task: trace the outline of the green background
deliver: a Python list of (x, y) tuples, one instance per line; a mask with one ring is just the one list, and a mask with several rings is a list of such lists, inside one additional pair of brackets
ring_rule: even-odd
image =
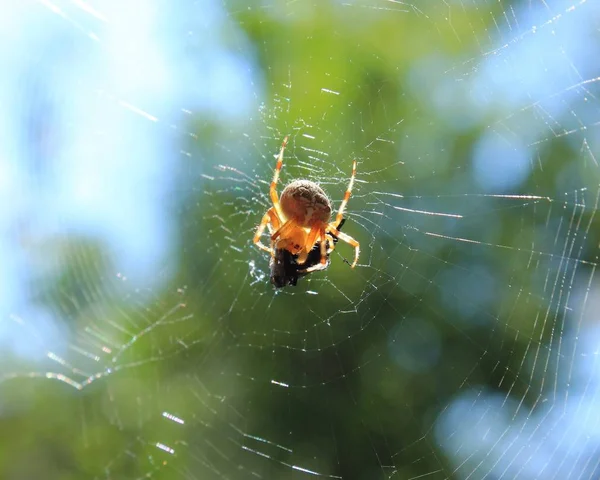
[[(490, 395), (520, 404), (520, 413), (533, 416), (543, 402), (555, 402), (569, 390), (555, 371), (575, 365), (567, 335), (582, 323), (567, 324), (567, 312), (586, 310), (584, 298), (572, 292), (595, 279), (598, 246), (597, 204), (598, 170), (593, 158), (594, 143), (584, 152), (585, 126), (594, 126), (599, 100), (588, 92), (571, 91), (547, 78), (558, 102), (571, 103), (577, 128), (565, 117), (545, 115), (534, 97), (518, 106), (500, 97), (491, 79), (513, 69), (508, 85), (524, 87), (514, 49), (527, 42), (526, 12), (507, 2), (424, 2), (418, 5), (382, 2), (278, 2), (256, 6), (234, 1), (223, 5), (228, 21), (214, 45), (247, 58), (259, 83), (246, 85), (255, 102), (233, 119), (201, 110), (183, 119), (168, 148), (190, 152), (173, 164), (174, 186), (164, 200), (174, 232), (172, 254), (155, 275), (158, 285), (136, 289), (137, 279), (122, 280), (112, 252), (98, 240), (66, 232), (42, 247), (59, 267), (30, 286), (30, 297), (62, 320), (69, 346), (63, 365), (48, 363), (44, 334), (23, 330), (40, 358), (27, 361), (8, 353), (2, 355), (0, 473), (2, 479), (160, 478), (310, 478), (296, 467), (341, 478), (483, 478), (499, 456), (485, 457), (487, 446), (471, 457), (461, 429), (454, 440), (436, 430), (451, 401), (468, 391), (477, 393), (473, 405), (457, 423), (468, 425), (473, 439), (490, 427), (475, 414)], [(360, 162), (344, 231), (362, 243), (360, 265), (352, 271), (343, 260), (352, 258), (352, 248), (339, 243), (329, 269), (300, 280), (298, 286), (275, 293), (268, 280), (268, 258), (251, 244), (254, 231), (269, 203), (268, 186), (281, 140), (290, 134), (280, 188), (294, 177), (319, 181), (338, 206), (346, 186), (353, 158)], [(524, 182), (508, 190), (487, 190), (473, 167), (475, 147), (484, 135), (492, 135), (509, 153), (526, 144), (532, 166)], [(191, 18), (194, 33), (202, 38), (202, 19)], [(98, 353), (98, 359), (84, 358), (76, 349)], [(413, 210), (452, 214), (456, 217), (423, 214)], [(183, 420), (183, 424), (165, 418), (164, 411)], [(175, 454), (164, 453), (156, 444), (168, 445)], [(494, 75), (476, 79), (485, 67)], [(4, 320), (14, 326), (19, 311)], [(589, 111), (579, 104), (587, 94)], [(184, 30), (162, 34), (184, 36)]]

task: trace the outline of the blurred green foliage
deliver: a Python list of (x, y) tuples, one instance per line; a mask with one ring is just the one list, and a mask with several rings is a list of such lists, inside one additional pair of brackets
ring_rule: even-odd
[[(80, 390), (57, 380), (22, 378), (1, 383), (0, 479), (165, 478), (310, 478), (292, 466), (350, 479), (399, 478), (452, 478), (452, 468), (432, 433), (435, 418), (461, 389), (481, 384), (522, 396), (536, 381), (517, 378), (529, 341), (551, 341), (535, 318), (545, 308), (538, 277), (553, 267), (550, 257), (536, 258), (549, 263), (533, 269), (527, 263), (548, 221), (550, 203), (542, 201), (538, 209), (504, 208), (492, 197), (471, 200), (463, 194), (478, 192), (468, 174), (473, 144), (495, 119), (459, 133), (434, 111), (427, 97), (427, 84), (419, 94), (410, 80), (419, 63), (440, 61), (444, 76), (459, 81), (485, 54), (479, 42), (493, 26), (497, 6), (451, 8), (444, 2), (426, 2), (418, 7), (395, 2), (279, 2), (267, 8), (249, 8), (241, 1), (226, 7), (249, 44), (224, 30), (223, 43), (254, 56), (265, 91), (255, 91), (264, 101), (264, 115), (249, 118), (247, 124), (221, 124), (218, 118), (199, 115), (189, 127), (198, 137), (187, 147), (193, 154), (180, 165), (181, 183), (173, 210), (179, 234), (173, 278), (158, 290), (138, 291), (115, 279), (109, 253), (87, 240), (81, 245), (65, 237), (60, 272), (36, 286), (37, 298), (67, 323), (76, 338), (96, 331), (96, 340), (114, 348), (105, 367), (90, 361), (79, 378), (99, 373), (99, 378)], [(297, 288), (275, 295), (268, 281), (267, 259), (251, 245), (253, 231), (268, 203), (268, 185), (277, 149), (285, 133), (294, 136), (286, 154), (285, 178), (304, 176), (323, 181), (336, 202), (343, 195), (352, 158), (359, 158), (359, 172), (346, 231), (362, 243), (361, 266), (352, 272), (342, 260), (351, 256), (351, 248), (340, 244), (328, 272), (301, 281)], [(433, 326), (440, 341), (440, 360), (424, 371), (403, 370), (395, 360), (395, 327), (413, 317)], [(456, 269), (456, 279), (481, 281), (482, 275), (473, 265), (485, 265), (494, 279), (492, 299), (479, 306), (459, 284), (450, 294), (440, 280), (447, 270)], [(561, 157), (575, 156), (570, 145), (557, 139), (544, 155), (546, 168), (524, 190), (548, 196)], [(411, 216), (393, 208), (398, 202), (385, 194), (405, 195), (419, 209), (419, 198), (437, 199), (438, 210), (463, 213), (463, 221)], [(312, 165), (299, 134), (317, 130), (319, 149), (329, 153), (328, 161)], [(478, 245), (428, 237), (423, 232), (441, 230), (441, 222), (457, 237), (478, 238)], [(9, 372), (37, 370), (6, 358)], [(166, 411), (184, 420), (184, 425), (164, 419)], [(161, 451), (157, 443), (175, 449), (175, 456)], [(243, 173), (214, 169), (227, 164)], [(266, 277), (253, 276), (249, 261)], [(341, 94), (324, 94), (323, 87)]]

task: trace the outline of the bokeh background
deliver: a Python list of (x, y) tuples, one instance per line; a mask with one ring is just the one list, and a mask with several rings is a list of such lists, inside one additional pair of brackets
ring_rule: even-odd
[[(405, 2), (386, 0), (240, 2), (227, 0), (62, 0), (4, 1), (0, 21), (0, 479), (295, 479), (314, 478), (373, 479), (594, 479), (600, 477), (599, 250), (600, 1), (437, 0)], [(343, 230), (361, 242), (360, 264), (351, 271), (352, 247), (339, 243), (328, 270), (301, 279), (297, 286), (275, 291), (269, 283), (268, 257), (251, 243), (254, 231), (269, 204), (268, 187), (282, 137), (290, 135), (280, 186), (302, 177), (319, 182), (339, 206), (355, 158), (359, 169)]]

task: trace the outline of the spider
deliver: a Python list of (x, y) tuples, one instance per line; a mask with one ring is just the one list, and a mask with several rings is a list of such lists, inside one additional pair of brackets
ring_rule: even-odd
[[(332, 209), (330, 200), (320, 186), (308, 180), (295, 180), (285, 187), (279, 200), (276, 188), (283, 162), (283, 156), (288, 140), (287, 135), (283, 141), (270, 187), (270, 197), (273, 204), (264, 215), (256, 231), (253, 241), (260, 248), (270, 253), (273, 259), (279, 250), (285, 250), (297, 257), (295, 262), (300, 266), (305, 265), (314, 246), (318, 244), (320, 251), (320, 261), (302, 270), (303, 274), (327, 268), (328, 256), (335, 247), (334, 237), (355, 247), (355, 258), (350, 268), (356, 267), (360, 251), (358, 242), (347, 234), (340, 232), (338, 228), (343, 220), (344, 211), (350, 197), (358, 164), (354, 161), (350, 181), (334, 221), (330, 222)], [(261, 237), (267, 226), (271, 235), (271, 244), (269, 248), (261, 242)]]
[[(307, 270), (319, 264), (318, 270), (327, 268), (329, 261), (329, 255), (332, 250), (331, 245), (338, 242), (338, 238), (331, 233), (327, 233), (327, 244), (328, 248), (327, 259), (327, 264), (323, 266), (320, 263), (320, 245), (315, 244), (309, 254), (307, 260), (304, 265), (298, 265), (297, 260), (297, 256), (292, 255), (288, 250), (282, 249), (275, 249), (274, 254), (271, 259), (270, 264), (271, 273), (270, 278), (271, 283), (277, 288), (281, 288), (288, 285), (295, 286), (299, 278), (309, 274)], [(347, 219), (343, 218), (338, 227), (339, 232)]]

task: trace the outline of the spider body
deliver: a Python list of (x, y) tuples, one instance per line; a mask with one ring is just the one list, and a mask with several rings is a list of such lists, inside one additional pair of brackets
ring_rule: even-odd
[(293, 220), (299, 225), (305, 228), (310, 228), (316, 224), (324, 224), (328, 222), (331, 216), (331, 204), (327, 196), (320, 186), (311, 181), (305, 180), (295, 180), (285, 187), (281, 195), (280, 203), (283, 212), (286, 217)]
[[(330, 222), (332, 209), (330, 200), (318, 184), (307, 180), (297, 180), (289, 184), (282, 193), (280, 202), (276, 188), (283, 162), (283, 155), (289, 137), (285, 137), (279, 155), (270, 188), (270, 195), (273, 206), (266, 211), (258, 227), (253, 240), (258, 247), (270, 253), (272, 258), (271, 262), (277, 273), (276, 278), (292, 278), (299, 270), (304, 274), (327, 268), (329, 255), (335, 247), (334, 237), (355, 247), (355, 257), (351, 267), (354, 268), (357, 263), (359, 255), (359, 243), (338, 229), (343, 220), (343, 213), (350, 197), (356, 171), (356, 160), (353, 164), (352, 174), (349, 184), (334, 221)], [(264, 245), (260, 239), (266, 227), (271, 234), (270, 246)], [(308, 262), (312, 250), (316, 245), (319, 250), (319, 262)], [(291, 261), (282, 250), (289, 252), (299, 267), (294, 273)]]
[[(304, 265), (297, 264), (297, 256), (293, 255), (286, 249), (275, 249), (274, 254), (271, 259), (270, 264), (271, 273), (270, 278), (271, 283), (277, 288), (281, 288), (289, 285), (295, 286), (299, 278), (309, 274), (307, 270), (320, 265), (320, 246), (316, 243), (313, 248), (309, 253), (306, 261)], [(327, 244), (329, 253), (327, 255), (328, 259), (324, 267), (311, 270), (316, 271), (326, 268), (329, 264), (329, 254), (333, 250), (332, 245), (338, 242), (338, 238), (332, 234), (327, 233)], [(340, 230), (345, 222), (344, 218), (337, 229)]]

